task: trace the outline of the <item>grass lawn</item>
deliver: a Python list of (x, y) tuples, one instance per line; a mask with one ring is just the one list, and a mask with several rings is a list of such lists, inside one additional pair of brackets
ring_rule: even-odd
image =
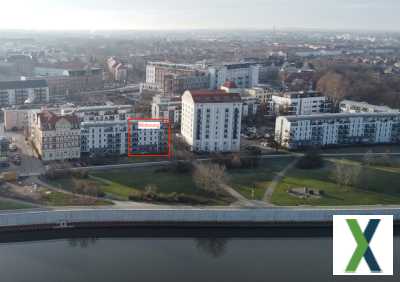
[(83, 196), (77, 196), (69, 194), (56, 191), (52, 191), (50, 192), (52, 193), (43, 195), (42, 201), (47, 205), (52, 206), (84, 206), (89, 205), (94, 206), (109, 205), (113, 204), (109, 201), (101, 200), (89, 199)]
[(279, 159), (263, 160), (260, 164), (258, 168), (252, 169), (236, 169), (228, 171), (230, 185), (240, 193), (244, 196), (249, 199), (253, 199), (252, 194), (254, 188), (254, 200), (261, 200), (275, 175), (286, 167), (292, 160), (291, 158), (283, 159)]
[(122, 169), (100, 172), (95, 172), (91, 174), (92, 178), (102, 183), (105, 192), (113, 194), (123, 198), (128, 199), (129, 195), (134, 191), (144, 191), (147, 185), (155, 185), (160, 193), (172, 193), (172, 192), (188, 194), (200, 194), (194, 183), (190, 174), (181, 174), (170, 172), (158, 171), (155, 169), (144, 168), (146, 169)]
[[(272, 203), (279, 205), (364, 205), (387, 204), (400, 204), (400, 168), (384, 167), (373, 167), (363, 168), (357, 188), (353, 187), (340, 188), (334, 181), (332, 175), (335, 159), (326, 160), (324, 168), (314, 170), (302, 170), (295, 168), (290, 171), (278, 186), (272, 196)], [(303, 199), (288, 194), (287, 190), (291, 188), (299, 188), (306, 187), (324, 191), (325, 195), (321, 198)], [(348, 160), (347, 164), (351, 165), (357, 162), (356, 160)]]
[(13, 202), (15, 201), (0, 200), (0, 210), (7, 210), (22, 209), (26, 209), (33, 208), (33, 206), (28, 204)]

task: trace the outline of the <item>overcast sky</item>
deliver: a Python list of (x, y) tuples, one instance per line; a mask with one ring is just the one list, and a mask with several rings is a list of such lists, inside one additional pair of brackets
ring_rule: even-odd
[(88, 29), (92, 30), (105, 29), (192, 29), (215, 28), (219, 29), (251, 28), (270, 29), (273, 25), (277, 28), (302, 28), (400, 30), (400, 0), (194, 0), (47, 0), (0, 0), (0, 29)]

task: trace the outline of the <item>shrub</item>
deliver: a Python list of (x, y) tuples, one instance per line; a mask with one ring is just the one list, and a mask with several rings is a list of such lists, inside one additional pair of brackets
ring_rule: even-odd
[(314, 169), (321, 168), (323, 165), (323, 160), (318, 151), (314, 150), (310, 151), (308, 151), (299, 161), (297, 164), (297, 167), (301, 169)]

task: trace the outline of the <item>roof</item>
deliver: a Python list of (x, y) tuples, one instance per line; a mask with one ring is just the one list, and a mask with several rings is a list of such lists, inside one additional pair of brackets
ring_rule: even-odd
[(233, 81), (228, 81), (230, 80), (226, 81), (223, 85), (223, 87), (230, 88), (238, 88), (235, 82)]
[(35, 88), (48, 87), (46, 80), (17, 80), (13, 81), (0, 81), (0, 89), (18, 89), (31, 88)]
[(348, 100), (344, 100), (340, 102), (340, 105), (353, 106), (359, 107), (363, 107), (374, 110), (374, 111), (389, 112), (393, 111), (394, 112), (399, 112), (399, 110), (391, 108), (387, 106), (383, 106), (370, 104), (364, 101), (359, 102), (357, 101)]
[(319, 120), (332, 119), (349, 118), (370, 117), (393, 117), (397, 116), (400, 117), (400, 113), (392, 112), (364, 112), (360, 113), (335, 113), (317, 114), (313, 115), (283, 116), (277, 118), (284, 118), (290, 121), (307, 120), (316, 120), (321, 119)]
[(38, 113), (38, 119), (40, 120), (41, 128), (44, 129), (53, 129), (58, 121), (62, 119), (66, 119), (70, 122), (72, 126), (77, 128), (79, 125), (79, 120), (77, 116), (75, 115), (57, 115), (54, 113), (50, 111), (43, 111), (40, 113)]
[(190, 91), (189, 91), (195, 103), (224, 103), (241, 102), (241, 98), (239, 94), (235, 93), (226, 93), (225, 91), (217, 90), (194, 90)]

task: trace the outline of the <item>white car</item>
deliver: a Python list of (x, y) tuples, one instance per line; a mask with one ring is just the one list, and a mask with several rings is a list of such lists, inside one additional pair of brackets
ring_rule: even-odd
[(9, 145), (9, 150), (13, 152), (17, 151), (18, 147), (17, 149), (17, 145), (12, 143), (12, 144)]

